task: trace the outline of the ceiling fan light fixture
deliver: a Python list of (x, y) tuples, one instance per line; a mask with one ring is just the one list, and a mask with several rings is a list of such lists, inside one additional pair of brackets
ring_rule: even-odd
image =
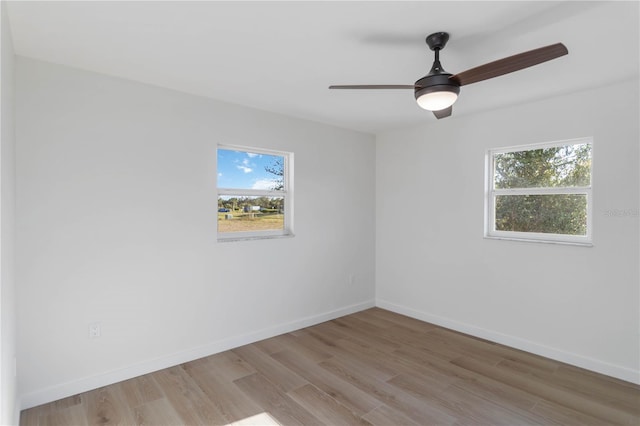
[(416, 82), (415, 98), (419, 106), (425, 110), (434, 111), (438, 111), (451, 107), (456, 101), (460, 90), (460, 86), (449, 80), (450, 74), (437, 74), (435, 75), (429, 75), (421, 79)]
[(426, 110), (433, 111), (437, 111), (445, 109), (453, 105), (457, 99), (458, 95), (455, 91), (443, 90), (421, 94), (416, 100), (420, 107)]

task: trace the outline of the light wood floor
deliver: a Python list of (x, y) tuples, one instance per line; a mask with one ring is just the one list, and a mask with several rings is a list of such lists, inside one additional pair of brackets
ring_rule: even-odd
[(335, 320), (109, 386), (23, 411), (20, 423), (25, 425), (144, 424), (192, 425), (259, 424), (304, 425), (519, 425), (540, 424), (569, 425), (640, 424), (640, 387), (629, 383), (468, 336), (380, 309), (375, 308)]

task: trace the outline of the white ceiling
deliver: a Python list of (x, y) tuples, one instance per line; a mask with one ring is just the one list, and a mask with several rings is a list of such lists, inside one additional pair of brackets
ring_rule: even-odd
[(417, 107), (411, 90), (353, 91), (328, 91), (329, 84), (411, 84), (429, 71), (433, 57), (423, 39), (432, 32), (447, 31), (452, 36), (440, 59), (446, 71), (454, 73), (503, 57), (562, 41), (568, 48), (570, 55), (509, 75), (463, 87), (453, 117), (620, 81), (639, 77), (639, 2), (402, 2), (398, 1), (356, 2), (247, 2), (187, 1), (143, 2), (25, 2), (8, 2), (9, 17), (16, 54), (147, 83), (194, 94), (371, 133), (407, 125), (436, 121), (432, 114)]

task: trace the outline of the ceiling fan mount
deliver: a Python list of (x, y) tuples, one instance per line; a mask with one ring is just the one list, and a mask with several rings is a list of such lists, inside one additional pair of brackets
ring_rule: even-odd
[(419, 79), (412, 85), (332, 85), (328, 89), (413, 89), (416, 100), (419, 106), (433, 112), (437, 119), (448, 117), (452, 114), (452, 105), (457, 99), (461, 86), (478, 82), (527, 68), (559, 57), (568, 54), (568, 50), (562, 43), (558, 43), (511, 56), (476, 67), (454, 75), (445, 71), (440, 63), (439, 54), (449, 40), (449, 34), (445, 32), (435, 32), (426, 37), (426, 43), (434, 53), (434, 61), (430, 72), (425, 76)]
[(444, 49), (449, 39), (449, 34), (445, 32), (436, 32), (426, 37), (426, 42), (429, 47), (432, 51)]

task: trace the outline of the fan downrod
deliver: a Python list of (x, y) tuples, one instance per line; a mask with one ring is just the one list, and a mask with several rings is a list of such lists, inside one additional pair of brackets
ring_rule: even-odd
[(426, 41), (427, 44), (432, 51), (441, 50), (445, 47), (449, 39), (449, 34), (445, 32), (437, 32), (427, 36)]

